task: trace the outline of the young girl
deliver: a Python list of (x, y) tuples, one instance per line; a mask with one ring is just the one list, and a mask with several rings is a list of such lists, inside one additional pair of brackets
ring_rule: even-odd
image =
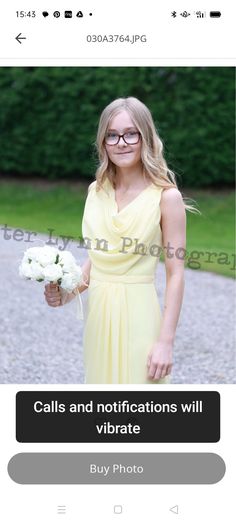
[[(88, 283), (77, 289), (81, 294), (88, 286), (88, 306), (84, 331), (84, 355), (86, 383), (168, 383), (170, 379), (174, 338), (182, 302), (184, 285), (185, 207), (181, 194), (177, 188), (174, 175), (168, 168), (162, 154), (163, 146), (155, 128), (150, 111), (142, 102), (134, 97), (116, 99), (105, 108), (101, 116), (97, 136), (97, 146), (100, 163), (96, 173), (96, 179), (89, 187), (83, 216), (82, 231), (89, 257), (82, 268)], [(155, 285), (155, 272), (162, 249), (165, 257), (166, 285), (164, 310), (161, 316)], [(48, 284), (45, 291), (46, 302), (53, 307), (61, 305), (61, 290), (56, 286)], [(67, 303), (75, 296), (72, 292), (67, 298)]]

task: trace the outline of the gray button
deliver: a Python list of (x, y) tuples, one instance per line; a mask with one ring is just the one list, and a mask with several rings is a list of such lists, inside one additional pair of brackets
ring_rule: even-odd
[(13, 456), (8, 463), (8, 472), (11, 479), (20, 484), (213, 484), (218, 482), (223, 478), (226, 468), (224, 461), (219, 455), (212, 453), (20, 453)]

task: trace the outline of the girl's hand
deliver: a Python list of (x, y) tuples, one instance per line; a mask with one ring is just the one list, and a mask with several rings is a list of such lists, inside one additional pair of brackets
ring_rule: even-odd
[(53, 284), (52, 283), (45, 285), (45, 292), (44, 290), (45, 299), (49, 306), (54, 307), (56, 307), (61, 305), (61, 295), (59, 290), (59, 286), (57, 284)]
[(157, 341), (153, 346), (148, 356), (147, 364), (148, 372), (148, 378), (154, 380), (158, 380), (165, 377), (171, 373), (172, 365), (173, 365), (172, 360), (172, 354), (173, 344), (169, 342), (165, 342)]

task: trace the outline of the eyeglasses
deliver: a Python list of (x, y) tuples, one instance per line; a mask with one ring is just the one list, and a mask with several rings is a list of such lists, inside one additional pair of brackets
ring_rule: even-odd
[(117, 145), (119, 142), (121, 137), (127, 145), (134, 145), (138, 143), (140, 139), (141, 134), (137, 131), (130, 131), (120, 135), (117, 133), (110, 132), (105, 135), (105, 143), (108, 145)]

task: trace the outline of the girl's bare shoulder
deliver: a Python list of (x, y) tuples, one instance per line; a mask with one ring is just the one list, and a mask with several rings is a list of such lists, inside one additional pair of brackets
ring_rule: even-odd
[(183, 198), (181, 193), (177, 188), (173, 187), (169, 188), (164, 188), (162, 192), (161, 201), (162, 204), (167, 205), (182, 203), (183, 202)]
[(180, 216), (184, 216), (185, 214), (185, 207), (182, 195), (180, 191), (176, 188), (167, 188), (162, 191), (160, 206), (163, 218), (166, 217), (178, 218)]

